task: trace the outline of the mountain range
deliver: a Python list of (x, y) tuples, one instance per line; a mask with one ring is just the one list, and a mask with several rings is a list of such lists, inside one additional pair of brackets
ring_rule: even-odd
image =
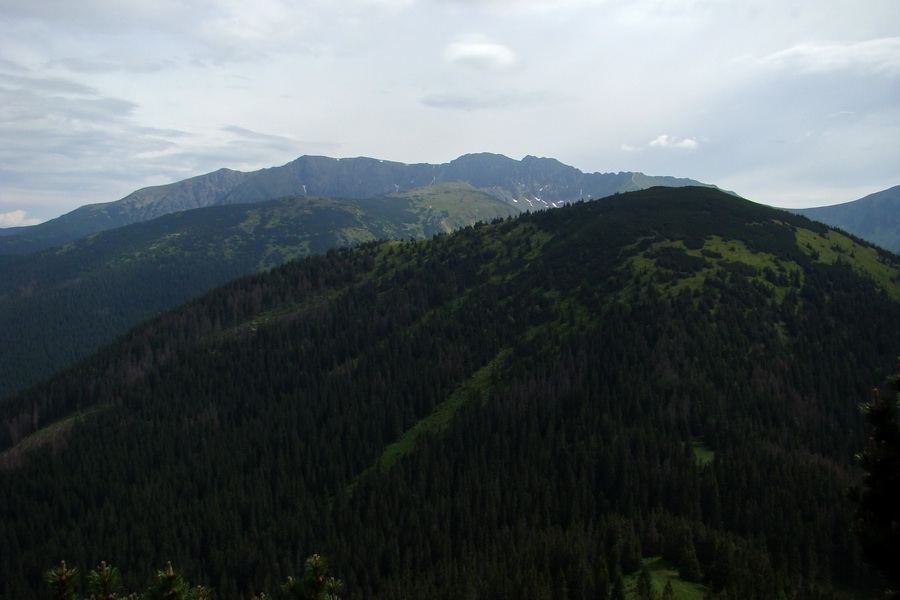
[(141, 189), (116, 202), (85, 206), (41, 225), (4, 231), (0, 239), (0, 372), (0, 398), (6, 397), (92, 352), (139, 322), (238, 276), (273, 267), (283, 261), (378, 239), (422, 238), (530, 210), (557, 206), (587, 197), (598, 197), (648, 186), (697, 184), (691, 180), (647, 176), (639, 173), (587, 174), (552, 159), (527, 157), (519, 162), (496, 154), (472, 154), (441, 165), (412, 165), (366, 158), (342, 159), (306, 156), (280, 167), (245, 173), (225, 169), (169, 185)]
[(272, 591), (313, 552), (327, 557), (348, 598), (634, 598), (645, 583), (680, 599), (797, 598), (812, 600), (873, 597), (881, 583), (865, 562), (851, 532), (854, 514), (842, 491), (859, 479), (853, 459), (870, 435), (856, 407), (894, 366), (900, 307), (900, 259), (895, 255), (809, 219), (708, 188), (654, 188), (473, 225), (425, 240), (371, 241), (296, 260), (240, 278), (130, 330), (106, 347), (0, 406), (0, 597), (39, 597), (45, 570), (62, 560), (86, 570), (104, 560), (121, 568), (126, 588), (140, 591), (167, 561), (226, 600)]
[(554, 159), (529, 156), (519, 161), (497, 154), (482, 153), (465, 155), (445, 164), (407, 164), (362, 157), (338, 159), (319, 156), (304, 156), (282, 166), (246, 173), (225, 169), (166, 185), (141, 189), (118, 201), (84, 206), (57, 218), (35, 226), (0, 229), (0, 254), (23, 254), (60, 245), (93, 233), (155, 218), (169, 213), (216, 205), (254, 203), (287, 196), (302, 196), (361, 199), (443, 183), (464, 182), (490, 193), (522, 210), (533, 210), (558, 206), (582, 199), (597, 198), (654, 186), (705, 185), (693, 180), (631, 172), (587, 174)]

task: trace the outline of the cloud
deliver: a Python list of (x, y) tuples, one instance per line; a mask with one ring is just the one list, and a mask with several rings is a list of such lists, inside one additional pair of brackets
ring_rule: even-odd
[(867, 74), (891, 76), (900, 75), (900, 37), (889, 37), (856, 42), (834, 43), (801, 43), (766, 56), (758, 61), (761, 65), (770, 65), (794, 69), (804, 73), (823, 73), (844, 70)]
[(130, 61), (119, 59), (97, 59), (89, 60), (78, 57), (65, 57), (48, 62), (46, 66), (52, 69), (59, 67), (75, 73), (88, 73), (86, 74), (123, 72), (138, 73), (151, 73), (160, 71), (174, 66), (174, 62), (169, 60), (157, 61)]
[(636, 146), (628, 143), (620, 145), (620, 150), (627, 153), (637, 153), (642, 151), (646, 148), (655, 148), (685, 150), (694, 150), (699, 148), (699, 143), (696, 139), (690, 138), (679, 138), (666, 134), (662, 134), (649, 142), (645, 145), (641, 146)]
[[(576, 9), (605, 3), (609, 0), (431, 0), (439, 4), (456, 5), (471, 8), (480, 8), (505, 13), (525, 14), (530, 13), (560, 11)], [(415, 0), (407, 0), (408, 3)]]
[(157, 0), (150, 2), (111, 0), (0, 0), (0, 214), (24, 208), (30, 217), (51, 217), (81, 204), (115, 200), (140, 187), (174, 181), (223, 167), (247, 170), (280, 164), (305, 153), (375, 157), (408, 162), (442, 162), (466, 152), (497, 151), (511, 156), (550, 155), (587, 171), (630, 170), (689, 177), (717, 183), (748, 196), (768, 172), (773, 188), (847, 179), (897, 184), (900, 46), (896, 30), (897, 0), (866, 0), (864, 8), (841, 0), (421, 0)]
[[(150, 144), (158, 145), (161, 132), (136, 126), (131, 119), (137, 104), (131, 101), (105, 95), (90, 86), (62, 78), (30, 75), (11, 75), (0, 73), (0, 133), (5, 141), (0, 150), (0, 154), (5, 164), (0, 168), (0, 172), (5, 171), (12, 165), (22, 166), (33, 159), (35, 163), (53, 164), (48, 158), (55, 155), (68, 157), (104, 155), (108, 151), (117, 149), (109, 144), (111, 138), (124, 139), (129, 135), (148, 143), (147, 134), (158, 136)], [(107, 154), (106, 159), (116, 161), (115, 157)]]
[[(260, 60), (275, 54), (304, 52), (325, 40), (338, 29), (337, 24), (353, 20), (355, 11), (335, 11), (326, 0), (310, 0), (300, 3), (283, 0), (158, 0), (152, 2), (122, 2), (114, 0), (85, 0), (75, 3), (64, 0), (42, 0), (38, 2), (19, 2), (15, 0), (0, 0), (0, 15), (7, 21), (6, 28), (15, 38), (19, 31), (29, 31), (43, 41), (44, 48), (66, 56), (53, 63), (84, 73), (110, 72), (115, 70), (143, 72), (172, 67), (188, 62), (195, 65), (220, 65)], [(81, 56), (68, 56), (74, 48)]]
[(555, 100), (551, 94), (544, 92), (483, 92), (461, 93), (451, 92), (428, 94), (421, 99), (422, 104), (431, 108), (450, 109), (470, 111), (485, 109), (506, 109), (532, 107), (549, 104)]
[(678, 138), (666, 134), (662, 134), (648, 144), (649, 147), (660, 148), (669, 148), (693, 150), (699, 147), (699, 143), (695, 139), (689, 138), (678, 139)]
[(480, 39), (475, 38), (451, 43), (445, 47), (444, 56), (448, 63), (477, 70), (492, 71), (505, 69), (515, 66), (518, 61), (516, 53), (505, 45)]
[(282, 146), (288, 144), (295, 144), (296, 142), (288, 137), (257, 132), (246, 128), (230, 125), (222, 128), (222, 131), (234, 134), (243, 138), (263, 142), (267, 142), (277, 146)]
[(310, 142), (301, 142), (288, 136), (263, 133), (237, 126), (231, 125), (221, 128), (222, 132), (230, 133), (239, 139), (228, 142), (228, 145), (235, 148), (235, 154), (239, 151), (244, 154), (262, 155), (267, 154), (293, 154), (299, 152), (301, 148), (316, 145)]
[(35, 225), (42, 221), (39, 219), (27, 217), (26, 211), (22, 210), (14, 210), (6, 213), (0, 213), (0, 228), (17, 227)]

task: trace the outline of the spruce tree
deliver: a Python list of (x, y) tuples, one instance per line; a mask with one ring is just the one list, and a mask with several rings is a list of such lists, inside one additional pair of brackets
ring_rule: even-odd
[(641, 600), (655, 600), (655, 595), (653, 587), (652, 578), (645, 564), (641, 569), (637, 580), (635, 597)]
[[(876, 387), (873, 392), (871, 401), (861, 407), (864, 418), (873, 427), (868, 447), (856, 457), (865, 472), (862, 487), (853, 487), (850, 492), (851, 497), (857, 504), (855, 531), (865, 554), (869, 561), (883, 572), (891, 586), (886, 595), (892, 600), (900, 600), (900, 425), (897, 420), (897, 402), (883, 398)], [(900, 374), (888, 378), (888, 383), (896, 390), (900, 390)]]
[(685, 545), (682, 549), (679, 564), (679, 576), (686, 581), (693, 582), (700, 582), (702, 579), (702, 575), (694, 544), (692, 538), (688, 536), (685, 541)]

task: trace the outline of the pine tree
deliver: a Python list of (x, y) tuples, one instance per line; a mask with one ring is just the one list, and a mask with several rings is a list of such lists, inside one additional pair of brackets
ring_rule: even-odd
[(211, 597), (209, 590), (201, 586), (191, 588), (189, 583), (177, 572), (173, 568), (169, 561), (164, 569), (158, 571), (156, 580), (143, 596), (143, 600), (203, 600)]
[(284, 593), (290, 597), (299, 600), (338, 600), (342, 585), (341, 581), (333, 577), (328, 576), (328, 568), (327, 561), (315, 553), (306, 560), (304, 577), (300, 579), (288, 577), (287, 582), (280, 587)]
[(89, 593), (94, 600), (116, 600), (117, 594), (121, 587), (121, 575), (117, 568), (108, 566), (105, 561), (101, 561), (100, 565), (96, 569), (89, 572), (87, 576)]
[[(850, 490), (851, 497), (857, 504), (855, 531), (867, 558), (884, 573), (891, 587), (886, 594), (893, 600), (900, 600), (900, 425), (897, 420), (897, 403), (883, 398), (877, 388), (873, 390), (872, 401), (860, 407), (865, 419), (873, 428), (868, 447), (856, 457), (865, 472), (862, 488), (856, 487)], [(895, 390), (900, 390), (900, 374), (888, 378), (888, 382)]]
[(68, 568), (65, 561), (61, 561), (59, 566), (50, 569), (45, 575), (45, 581), (47, 582), (52, 600), (78, 600), (78, 596), (77, 591), (80, 574), (77, 568)]

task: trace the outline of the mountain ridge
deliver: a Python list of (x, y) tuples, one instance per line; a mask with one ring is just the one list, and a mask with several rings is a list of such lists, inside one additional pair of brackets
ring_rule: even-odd
[(799, 209), (792, 209), (791, 211), (842, 229), (896, 253), (900, 253), (900, 185), (865, 196), (857, 200), (830, 206)]
[[(211, 205), (261, 202), (280, 197), (304, 195), (323, 197), (367, 198), (382, 194), (395, 193), (442, 182), (465, 181), (477, 188), (486, 189), (523, 210), (555, 206), (590, 197), (596, 198), (659, 184), (682, 185), (707, 185), (691, 180), (649, 176), (635, 173), (586, 173), (555, 160), (530, 156), (520, 161), (497, 154), (482, 153), (464, 155), (445, 164), (409, 164), (364, 157), (338, 159), (322, 156), (302, 156), (283, 165), (245, 173), (224, 169), (166, 185), (143, 188), (118, 201), (89, 205), (38, 225), (0, 231), (0, 254), (23, 254), (59, 245), (89, 234), (187, 209)], [(639, 175), (640, 184), (633, 179)]]

